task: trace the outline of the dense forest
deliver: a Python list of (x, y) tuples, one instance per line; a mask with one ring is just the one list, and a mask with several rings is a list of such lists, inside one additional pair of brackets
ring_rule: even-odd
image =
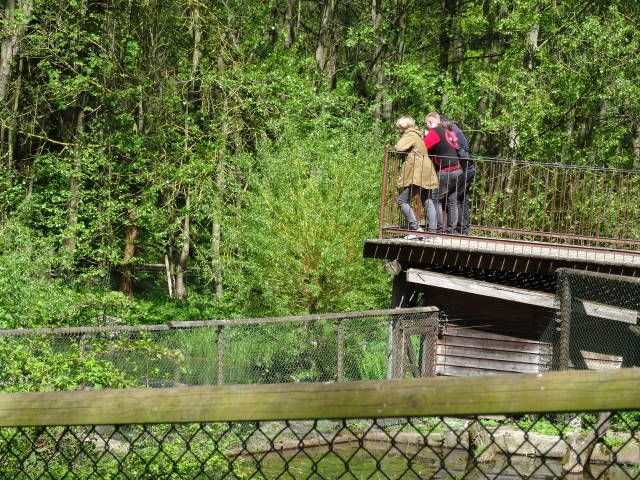
[(0, 65), (0, 328), (58, 325), (98, 324), (112, 316), (128, 323), (254, 315), (271, 315), (378, 307), (387, 305), (389, 285), (378, 263), (362, 260), (362, 240), (376, 234), (383, 147), (395, 139), (394, 118), (407, 113), (420, 120), (432, 109), (449, 114), (467, 132), (476, 156), (640, 169), (640, 3), (632, 0), (366, 0), (261, 0), (4, 0)]

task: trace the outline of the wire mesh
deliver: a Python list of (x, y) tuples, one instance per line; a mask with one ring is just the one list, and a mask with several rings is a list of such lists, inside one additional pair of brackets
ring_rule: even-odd
[[(561, 243), (574, 245), (636, 249), (640, 246), (640, 212), (635, 201), (640, 195), (640, 171), (607, 169), (583, 166), (539, 163), (477, 157), (475, 161), (475, 176), (470, 193), (472, 235)], [(398, 192), (396, 181), (401, 171), (403, 155), (395, 152), (388, 152), (383, 178), (381, 216), (381, 236), (402, 234), (398, 230), (408, 229), (407, 224), (396, 202)], [(420, 194), (413, 198), (412, 207), (421, 220), (421, 225), (427, 231), (426, 213), (420, 202)], [(467, 192), (459, 192), (459, 204)]]
[(420, 327), (433, 333), (439, 314), (435, 307), (416, 308), (308, 316), (202, 322), (176, 322), (166, 325), (0, 331), (0, 390), (9, 392), (63, 390), (84, 388), (165, 387), (185, 385), (240, 384), (369, 380), (387, 378), (391, 352), (389, 347), (390, 329), (397, 324), (396, 334), (399, 341), (416, 343), (415, 361), (424, 368), (410, 368), (402, 355), (396, 359), (397, 376), (411, 375), (424, 376), (434, 357), (435, 338), (429, 337), (433, 346), (416, 344), (421, 334)]
[(603, 369), (640, 366), (640, 325), (638, 312), (640, 311), (640, 279), (616, 275), (611, 275), (571, 269), (559, 269), (557, 273), (557, 289), (556, 302), (558, 310), (555, 320), (545, 332), (543, 340), (549, 347), (546, 357), (545, 369)]
[(588, 478), (627, 479), (640, 477), (640, 414), (636, 412), (606, 412), (601, 414), (537, 415), (452, 418), (448, 417), (330, 420), (251, 422), (23, 427), (0, 427), (0, 479), (72, 478), (181, 479), (185, 478), (324, 479), (520, 478), (535, 479), (562, 478), (584, 472)]

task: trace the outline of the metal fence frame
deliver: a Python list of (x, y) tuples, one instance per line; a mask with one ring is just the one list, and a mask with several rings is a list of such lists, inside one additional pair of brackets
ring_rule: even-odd
[[(615, 368), (640, 366), (640, 353), (632, 354), (640, 351), (640, 278), (565, 268), (557, 269), (556, 318), (542, 339), (546, 343), (552, 345), (553, 350), (548, 367), (558, 370), (589, 368)], [(611, 354), (600, 354), (601, 358), (590, 358), (591, 367), (588, 366), (582, 348), (590, 351), (593, 347), (612, 343), (616, 346), (615, 351), (618, 364)]]
[[(333, 343), (330, 354), (336, 357), (323, 360), (333, 364), (332, 381), (344, 381), (352, 377), (347, 377), (345, 373), (348, 366), (345, 362), (347, 358), (353, 360), (353, 355), (347, 357), (349, 335), (359, 328), (375, 323), (378, 330), (384, 328), (385, 332), (380, 332), (380, 340), (386, 343), (386, 374), (376, 378), (402, 377), (409, 371), (415, 376), (433, 375), (435, 370), (435, 344), (439, 318), (439, 309), (435, 307), (415, 307), (280, 317), (191, 321), (176, 321), (155, 325), (120, 325), (97, 327), (77, 327), (0, 330), (0, 339), (38, 339), (63, 342), (89, 346), (98, 339), (121, 341), (145, 334), (151, 342), (171, 333), (190, 332), (201, 332), (210, 337), (211, 355), (210, 363), (216, 365), (216, 379), (208, 382), (194, 384), (235, 383), (233, 378), (226, 378), (225, 372), (236, 366), (230, 364), (229, 351), (235, 347), (232, 334), (256, 327), (280, 328), (281, 333), (290, 328), (286, 325), (324, 325), (330, 327), (329, 343)], [(177, 350), (174, 354), (187, 365), (191, 358)], [(413, 352), (412, 336), (419, 337), (419, 352)], [(252, 330), (252, 334), (259, 342), (262, 337)], [(170, 383), (184, 383), (171, 377)], [(275, 378), (270, 383), (285, 381)], [(413, 356), (406, 359), (407, 351)], [(151, 350), (150, 355), (157, 353)]]

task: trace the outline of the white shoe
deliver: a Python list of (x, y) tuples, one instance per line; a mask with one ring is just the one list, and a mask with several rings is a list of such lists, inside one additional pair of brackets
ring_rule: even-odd
[[(406, 236), (405, 235), (404, 239), (411, 240), (419, 239), (422, 238), (418, 235), (414, 234), (410, 234)], [(415, 232), (419, 233), (423, 233), (426, 231), (420, 227), (416, 228), (418, 229), (412, 230)]]

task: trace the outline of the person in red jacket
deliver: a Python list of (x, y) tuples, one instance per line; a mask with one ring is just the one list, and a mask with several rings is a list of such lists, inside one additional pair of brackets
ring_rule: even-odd
[(455, 233), (458, 221), (458, 199), (457, 191), (458, 179), (462, 172), (457, 153), (459, 146), (458, 139), (454, 131), (441, 125), (440, 114), (431, 111), (425, 118), (425, 125), (427, 132), (423, 139), (426, 148), (435, 165), (438, 172), (439, 188), (433, 191), (432, 197), (436, 207), (437, 223), (437, 231), (444, 231), (443, 211), (447, 211), (447, 220), (446, 233)]

